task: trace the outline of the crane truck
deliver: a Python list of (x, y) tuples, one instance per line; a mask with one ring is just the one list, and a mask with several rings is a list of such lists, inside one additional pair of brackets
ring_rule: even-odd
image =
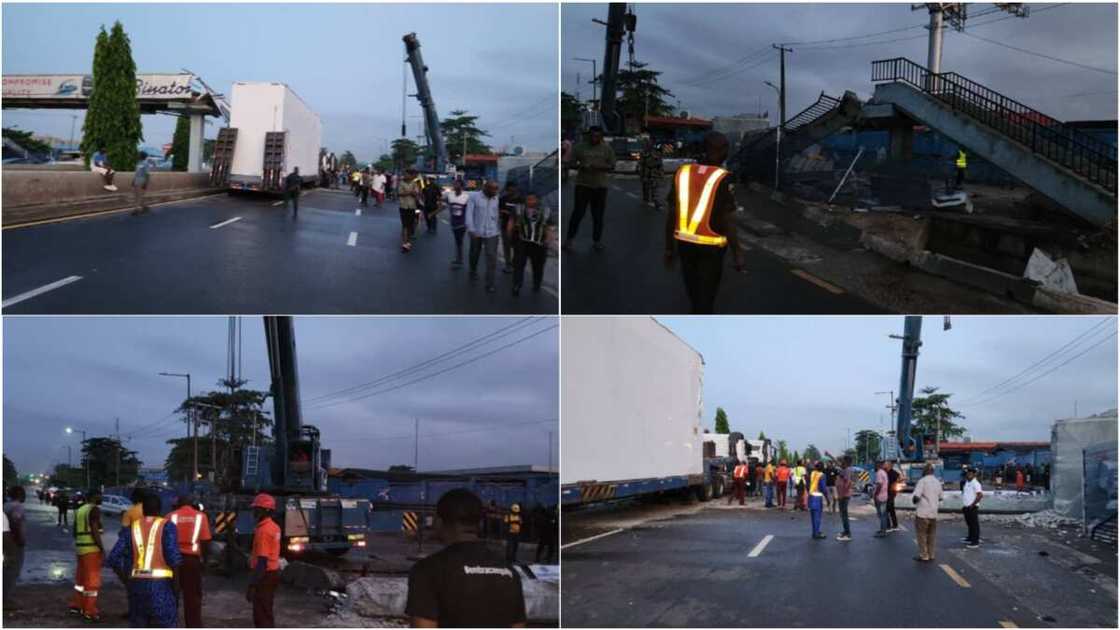
[(561, 502), (566, 509), (606, 501), (669, 493), (692, 493), (704, 501), (721, 496), (730, 485), (730, 474), (737, 461), (746, 461), (749, 451), (742, 434), (702, 434), (704, 360), (700, 354), (653, 318), (587, 317), (564, 322), (562, 376), (565, 384), (562, 403), (565, 413), (562, 447), (565, 457), (561, 472)]
[[(940, 436), (933, 434), (922, 434), (915, 437), (913, 430), (913, 402), (918, 358), (921, 346), (922, 316), (905, 316), (903, 335), (892, 335), (891, 338), (902, 340), (902, 360), (900, 374), (899, 394), (896, 400), (897, 412), (894, 433), (882, 441), (881, 459), (899, 462), (901, 478), (912, 486), (920, 478), (922, 469), (926, 463), (932, 463), (938, 471), (943, 468), (937, 447)], [(945, 330), (951, 326), (946, 319)]]
[(277, 509), (273, 519), (281, 526), (282, 552), (290, 557), (313, 551), (323, 551), (341, 556), (353, 548), (365, 548), (370, 506), (369, 500), (344, 498), (327, 493), (327, 472), (330, 466), (330, 449), (321, 449), (319, 428), (302, 422), (294, 329), (291, 317), (265, 316), (264, 322), (271, 381), (270, 392), (274, 407), (273, 439), (269, 444), (245, 446), (240, 453), (240, 469), (232, 491), (207, 499), (212, 531), (232, 539), (236, 547), (247, 548), (256, 525), (250, 505), (257, 492), (268, 492), (276, 498)]
[[(417, 89), (416, 97), (423, 109), (426, 134), (430, 144), (434, 151), (435, 159), (434, 169), (436, 173), (446, 173), (448, 166), (448, 152), (443, 136), (439, 118), (427, 78), (428, 67), (424, 63), (420, 50), (421, 46), (415, 33), (409, 33), (402, 37), (404, 43), (408, 62), (411, 68)], [(402, 136), (405, 134), (402, 128)]]

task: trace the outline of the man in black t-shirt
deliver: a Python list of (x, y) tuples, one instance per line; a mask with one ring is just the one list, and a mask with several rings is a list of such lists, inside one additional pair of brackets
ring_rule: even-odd
[(897, 516), (895, 509), (895, 500), (897, 492), (896, 488), (897, 484), (901, 477), (900, 473), (894, 469), (893, 462), (887, 462), (888, 488), (887, 514), (889, 519), (890, 528), (886, 531), (899, 531), (899, 526)]
[(498, 554), (493, 553), (479, 537), (478, 529), (483, 509), (481, 500), (467, 489), (456, 489), (443, 494), (436, 506), (436, 534), (447, 546), (438, 552), (421, 560), (414, 565), (409, 575), (406, 612), (413, 627), (525, 627), (527, 619), (520, 577), (513, 567)]

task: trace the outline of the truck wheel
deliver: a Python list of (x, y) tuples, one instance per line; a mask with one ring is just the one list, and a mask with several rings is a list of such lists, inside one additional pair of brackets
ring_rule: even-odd
[(713, 494), (715, 498), (719, 498), (723, 496), (725, 491), (724, 481), (722, 477), (716, 477), (714, 481), (714, 487)]
[(703, 502), (710, 501), (713, 497), (713, 485), (709, 482), (705, 482), (703, 485), (697, 488), (697, 495), (699, 500)]

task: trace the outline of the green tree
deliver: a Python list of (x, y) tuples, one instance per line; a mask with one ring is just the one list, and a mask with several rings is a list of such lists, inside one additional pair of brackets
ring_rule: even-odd
[[(128, 485), (137, 479), (141, 462), (137, 456), (137, 452), (125, 448), (118, 440), (107, 437), (94, 437), (84, 441), (82, 445), (82, 464), (81, 468), (82, 478), (81, 486), (85, 487), (85, 476), (87, 464), (90, 487), (100, 487), (104, 485)], [(119, 484), (118, 481), (118, 455), (119, 457)]]
[(714, 423), (715, 433), (720, 434), (729, 434), (730, 430), (728, 418), (725, 410), (721, 407), (717, 407)]
[(647, 64), (635, 62), (632, 69), (619, 70), (617, 83), (620, 94), (617, 101), (618, 110), (626, 120), (640, 121), (644, 126), (644, 116), (672, 116), (676, 111), (668, 100), (674, 96), (670, 91), (660, 86), (658, 77), (662, 73), (647, 69)]
[(759, 435), (757, 439), (761, 441), (763, 441), (767, 439), (764, 433), (765, 432), (760, 431)]
[(782, 460), (790, 461), (790, 454), (788, 450), (788, 443), (784, 440), (778, 440), (777, 445), (777, 456), (779, 461)]
[(3, 457), (3, 484), (6, 488), (10, 483), (15, 483), (18, 478), (18, 472), (13, 462), (5, 455)]
[(413, 141), (407, 138), (399, 138), (392, 141), (391, 146), (393, 161), (397, 168), (404, 169), (415, 164), (421, 148)]
[(489, 133), (479, 128), (476, 123), (478, 117), (471, 115), (465, 110), (454, 110), (440, 124), (448, 151), (449, 159), (453, 162), (461, 164), (466, 146), (466, 154), (491, 154), (491, 147), (483, 142), (483, 137), (489, 136)]
[(93, 86), (83, 127), (83, 135), (81, 146), (87, 164), (93, 152), (103, 146), (106, 150), (109, 164), (117, 170), (132, 169), (137, 160), (137, 146), (143, 139), (139, 107), (137, 100), (136, 67), (132, 57), (129, 39), (119, 21), (114, 23), (110, 33), (101, 28), (95, 44), (92, 74)]
[(14, 127), (4, 127), (2, 130), (2, 137), (10, 140), (29, 152), (39, 154), (51, 154), (52, 148), (48, 144), (33, 137), (33, 133), (29, 131), (24, 131)]
[(354, 167), (357, 163), (356, 157), (351, 151), (347, 150), (339, 157), (339, 163), (340, 167), (345, 166)]
[(172, 169), (176, 171), (186, 171), (188, 165), (190, 133), (190, 122), (188, 117), (184, 116), (180, 116), (177, 121), (173, 137), (171, 152), (173, 156), (172, 165)]
[(856, 453), (855, 460), (862, 463), (870, 463), (875, 461), (879, 456), (881, 448), (881, 437), (875, 430), (859, 430), (855, 435), (855, 445), (853, 449)]
[[(231, 381), (223, 379), (217, 382), (222, 389), (202, 393), (184, 401), (177, 410), (183, 414), (183, 421), (190, 423), (192, 415), (201, 427), (212, 427), (214, 438), (200, 430), (198, 457), (200, 475), (213, 473), (216, 484), (222, 487), (229, 487), (234, 483), (239, 462), (236, 456), (238, 450), (249, 444), (267, 444), (266, 432), (272, 421), (263, 408), (269, 392), (243, 388), (245, 381)], [(172, 447), (164, 466), (170, 478), (176, 480), (188, 480), (193, 472), (194, 439), (181, 438), (167, 441)], [(216, 450), (216, 455), (212, 460), (210, 452)]]
[(79, 488), (84, 486), (85, 478), (84, 473), (84, 469), (80, 467), (73, 467), (66, 464), (59, 464), (55, 466), (52, 474), (48, 480), (48, 484), (54, 486)]
[(394, 169), (394, 164), (392, 156), (387, 154), (383, 154), (379, 156), (376, 162), (374, 162), (374, 166), (382, 170), (388, 171)]
[(841, 458), (846, 456), (850, 458), (852, 462), (856, 462), (860, 460), (856, 449), (852, 448), (848, 448), (842, 454)]
[(802, 458), (798, 451), (794, 450), (792, 454), (791, 463), (791, 465), (793, 465), (801, 460)]
[(563, 134), (573, 136), (578, 132), (581, 125), (582, 113), (584, 109), (584, 105), (573, 95), (562, 91), (560, 97), (561, 129)]
[(968, 430), (955, 420), (963, 420), (965, 416), (949, 407), (949, 400), (953, 394), (938, 393), (938, 387), (923, 387), (920, 392), (923, 396), (913, 398), (912, 411), (913, 421), (911, 435), (920, 442), (922, 435), (939, 436), (941, 440), (963, 436)]
[(809, 444), (806, 448), (803, 454), (803, 457), (809, 460), (814, 461), (820, 461), (822, 458), (821, 452), (819, 450), (815, 445)]

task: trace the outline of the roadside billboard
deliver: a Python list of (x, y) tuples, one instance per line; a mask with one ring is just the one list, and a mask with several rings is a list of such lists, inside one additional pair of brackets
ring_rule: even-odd
[[(14, 100), (87, 100), (93, 90), (93, 79), (91, 75), (3, 75), (2, 80), (2, 97), (5, 101)], [(142, 100), (193, 100), (192, 87), (194, 76), (190, 74), (141, 74), (136, 77), (137, 87), (137, 99)]]

